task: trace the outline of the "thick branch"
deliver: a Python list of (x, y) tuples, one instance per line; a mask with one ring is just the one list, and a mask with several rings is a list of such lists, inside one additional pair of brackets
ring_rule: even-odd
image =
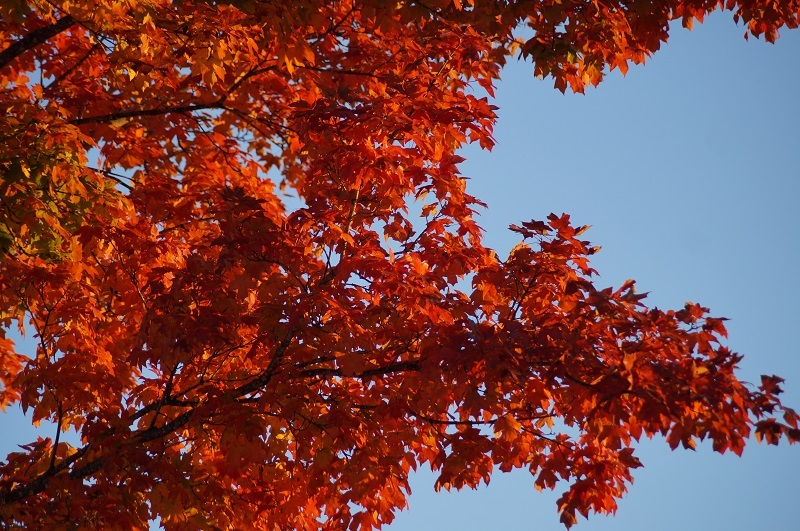
[(296, 329), (291, 329), (278, 346), (272, 359), (265, 370), (255, 379), (235, 389), (233, 393), (235, 398), (241, 397), (256, 391), (265, 387), (275, 373), (283, 358), (285, 352), (293, 340)]
[(38, 494), (45, 490), (51, 478), (60, 472), (66, 469), (86, 453), (89, 447), (88, 443), (87, 445), (79, 449), (73, 454), (63, 460), (57, 465), (33, 480), (29, 483), (12, 489), (6, 493), (0, 493), (0, 506), (6, 505), (20, 501), (30, 496)]
[(152, 427), (138, 433), (135, 438), (139, 441), (146, 442), (152, 441), (163, 437), (185, 426), (189, 421), (195, 410), (193, 407), (191, 410), (186, 411), (171, 421), (159, 427)]
[(56, 22), (33, 31), (11, 45), (0, 53), (0, 68), (4, 67), (20, 55), (46, 41), (76, 24), (76, 22), (71, 16), (67, 15), (56, 21)]
[(187, 113), (200, 110), (213, 109), (222, 109), (224, 106), (222, 101), (215, 101), (215, 102), (203, 104), (194, 104), (176, 107), (170, 107), (151, 109), (143, 109), (122, 111), (104, 115), (92, 116), (70, 120), (69, 123), (76, 125), (80, 125), (90, 123), (107, 123), (122, 119), (146, 116), (157, 116), (174, 113)]
[[(415, 361), (407, 361), (403, 362), (397, 362), (388, 364), (388, 365), (367, 370), (350, 376), (360, 378), (368, 378), (376, 376), (383, 376), (396, 373), (405, 372), (418, 372), (420, 369), (419, 363)], [(307, 369), (302, 371), (301, 375), (306, 377), (327, 376), (345, 376), (340, 369), (332, 368), (317, 368), (315, 369)]]

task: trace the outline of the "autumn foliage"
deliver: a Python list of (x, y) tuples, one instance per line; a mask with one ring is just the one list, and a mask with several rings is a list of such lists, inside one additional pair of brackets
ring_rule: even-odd
[[(578, 92), (601, 81), (604, 72), (643, 61), (667, 39), (670, 19), (687, 24), (722, 6), (753, 35), (774, 41), (781, 26), (798, 26), (798, 0), (527, 1), (433, 0), (422, 2), (217, 0), (5, 0), (0, 3), (0, 253), (0, 401), (57, 426), (51, 437), (31, 441), (0, 464), (0, 520), (5, 526), (145, 529), (157, 517), (166, 529), (372, 529), (389, 522), (406, 501), (409, 472), (424, 464), (439, 472), (438, 488), (460, 488), (486, 482), (493, 470), (529, 469), (539, 489), (566, 488), (558, 508), (567, 527), (589, 511), (612, 512), (639, 462), (631, 446), (642, 436), (663, 435), (672, 449), (710, 438), (716, 451), (740, 453), (751, 433), (770, 443), (800, 438), (796, 413), (779, 403), (780, 378), (764, 376), (757, 389), (736, 379), (739, 357), (720, 343), (726, 328), (697, 304), (672, 312), (647, 308), (631, 281), (617, 289), (595, 287), (588, 258), (596, 251), (564, 215), (512, 226), (522, 241), (504, 258), (485, 247), (474, 213), (481, 205), (459, 173), (457, 150), (471, 141), (491, 149), (495, 110), (489, 98), (505, 61), (518, 55), (532, 62), (535, 74)], [(17, 327), (36, 340), (36, 352), (19, 353), (5, 331)]]

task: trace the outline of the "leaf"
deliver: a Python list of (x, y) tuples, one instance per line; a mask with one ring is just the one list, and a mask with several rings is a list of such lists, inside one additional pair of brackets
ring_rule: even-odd
[(560, 522), (568, 529), (572, 527), (573, 525), (577, 524), (577, 519), (574, 510), (563, 510), (560, 515)]
[(356, 353), (346, 353), (341, 355), (337, 355), (336, 359), (338, 367), (341, 369), (341, 373), (346, 376), (351, 376), (361, 374), (365, 370), (367, 365), (363, 355)]

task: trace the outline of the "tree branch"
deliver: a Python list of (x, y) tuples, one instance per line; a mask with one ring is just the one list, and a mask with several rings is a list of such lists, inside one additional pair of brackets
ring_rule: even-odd
[(33, 31), (14, 43), (0, 53), (0, 68), (4, 67), (16, 58), (27, 51), (32, 49), (71, 27), (78, 22), (68, 15), (56, 21), (56, 22)]
[(212, 109), (224, 109), (223, 99), (211, 103), (199, 104), (193, 104), (176, 107), (170, 107), (151, 109), (128, 110), (109, 114), (74, 119), (67, 122), (74, 125), (81, 125), (89, 123), (105, 123), (112, 122), (119, 119), (140, 117), (143, 116), (158, 116), (173, 113), (187, 113), (199, 110)]
[(42, 89), (45, 91), (51, 91), (57, 87), (62, 80), (68, 77), (82, 65), (94, 52), (103, 46), (99, 43), (95, 43), (82, 57), (66, 70), (57, 78), (56, 78), (47, 86)]
[[(401, 362), (391, 363), (385, 366), (367, 370), (357, 374), (349, 375), (352, 377), (365, 379), (376, 376), (382, 376), (399, 372), (414, 371), (420, 371), (419, 363), (414, 361)], [(332, 368), (318, 368), (316, 369), (309, 369), (301, 371), (301, 375), (306, 377), (323, 376), (336, 376), (340, 377), (345, 376), (340, 369)]]

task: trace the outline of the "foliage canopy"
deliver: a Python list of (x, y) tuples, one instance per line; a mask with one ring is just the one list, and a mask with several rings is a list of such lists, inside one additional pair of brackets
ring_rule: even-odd
[[(418, 1), (114, 0), (10, 0), (0, 5), (0, 322), (0, 406), (20, 404), (36, 422), (53, 421), (57, 434), (25, 445), (0, 465), (0, 521), (10, 525), (142, 529), (157, 516), (166, 528), (372, 529), (389, 522), (406, 501), (409, 472), (424, 463), (439, 472), (438, 488), (474, 487), (498, 469), (528, 468), (540, 490), (569, 482), (558, 508), (567, 527), (581, 514), (612, 511), (639, 463), (631, 445), (642, 436), (663, 435), (673, 449), (709, 437), (716, 451), (740, 453), (751, 431), (769, 443), (800, 438), (796, 413), (779, 402), (780, 378), (766, 375), (754, 390), (733, 374), (741, 357), (722, 345), (724, 322), (694, 303), (674, 312), (647, 308), (631, 280), (615, 290), (595, 288), (589, 257), (596, 251), (564, 215), (510, 226), (523, 240), (503, 259), (485, 246), (473, 213), (482, 203), (468, 194), (456, 151), (469, 141), (491, 149), (495, 110), (488, 97), (506, 59), (520, 54), (562, 91), (600, 83), (605, 71), (642, 62), (667, 39), (670, 20), (682, 19), (685, 26), (722, 6), (754, 34), (774, 41), (781, 26), (798, 26), (799, 0), (706, 0)], [(36, 356), (19, 354), (4, 330), (16, 325), (37, 337)], [(77, 447), (60, 439), (68, 429), (80, 434)]]

